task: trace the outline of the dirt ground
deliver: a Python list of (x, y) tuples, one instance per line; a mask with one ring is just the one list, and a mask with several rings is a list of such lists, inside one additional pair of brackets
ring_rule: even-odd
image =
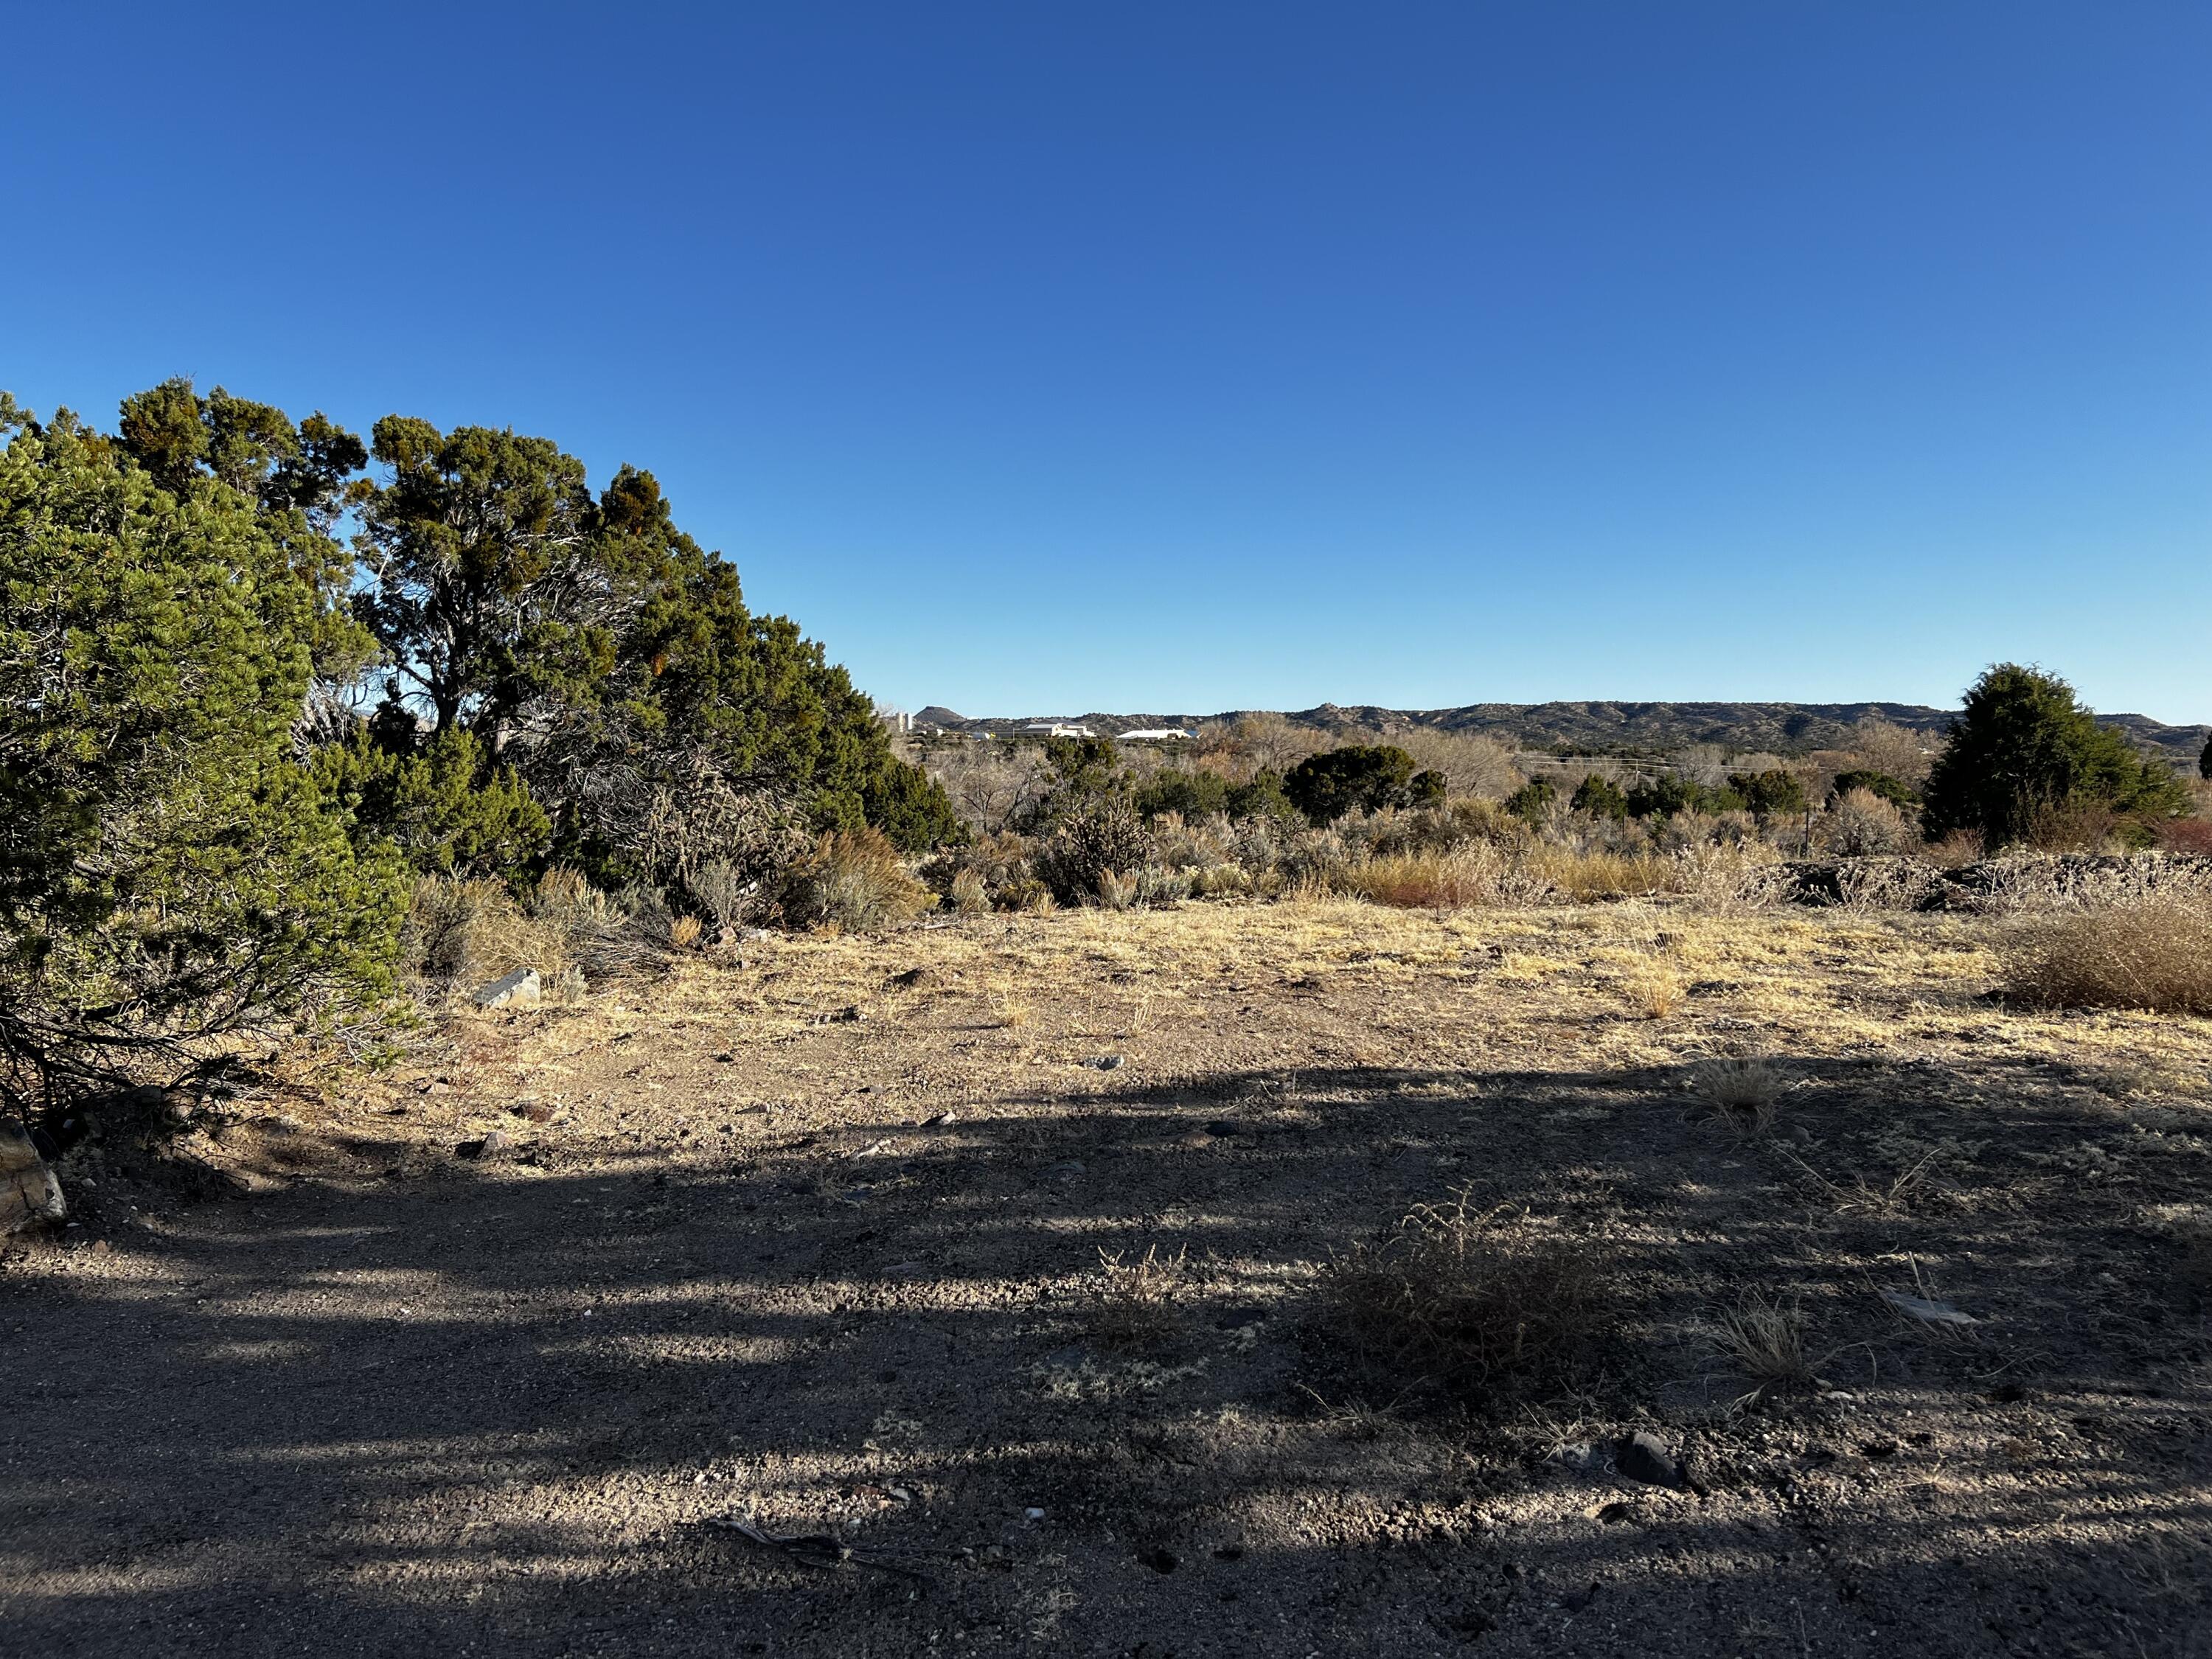
[[(1287, 902), (939, 922), (875, 939), (779, 939), (562, 1010), (465, 1020), (392, 1073), (292, 1074), (204, 1103), (182, 1149), (250, 1190), (197, 1199), (82, 1147), (64, 1166), (79, 1223), (60, 1242), (9, 1247), (0, 1278), (0, 1384), (14, 1410), (0, 1458), (0, 1646), (17, 1654), (1529, 1655), (2212, 1655), (2212, 1291), (2185, 1241), (2212, 1206), (2212, 1021), (2015, 1012), (1992, 999), (1991, 921), (1830, 913), (1715, 916), (1648, 904), (1443, 915)], [(1573, 1394), (1470, 1413), (1408, 1378), (1394, 1397), (1330, 1322), (1328, 1263), (1417, 1204), (1462, 1192), (1595, 1254), (1612, 1297), (1596, 1367)], [(1797, 1312), (1814, 1377), (1760, 1395), (1709, 1333), (1729, 1310), (1761, 1304)], [(1732, 1129), (1683, 1085), (1699, 1058), (1767, 1054), (1786, 1079), (1769, 1134)], [(1607, 1448), (1643, 1430), (1680, 1466), (1674, 1486), (1609, 1471)], [(764, 1545), (715, 1522), (839, 1540), (845, 1560)], [(1127, 1267), (1152, 1249), (1161, 1300), (1132, 1299)], [(1975, 1323), (1927, 1322), (1882, 1292), (1954, 1308)]]

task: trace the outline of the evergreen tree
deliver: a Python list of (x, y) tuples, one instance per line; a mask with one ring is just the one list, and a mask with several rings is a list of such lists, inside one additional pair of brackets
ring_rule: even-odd
[(1628, 817), (1629, 809), (1627, 795), (1616, 783), (1599, 774), (1592, 773), (1584, 777), (1571, 798), (1570, 805), (1574, 811), (1619, 820)]
[(1324, 827), (1348, 812), (1376, 811), (1410, 805), (1415, 764), (1411, 756), (1395, 745), (1346, 745), (1302, 760), (1283, 781), (1284, 793), (1315, 826)]
[(185, 394), (173, 384), (122, 442), (100, 438), (63, 410), (44, 428), (0, 399), (0, 431), (20, 427), (0, 455), (0, 1088), (18, 1097), (94, 1073), (123, 1048), (168, 1046), (290, 1012), (322, 987), (372, 998), (388, 988), (402, 900), (400, 867), (386, 849), (356, 850), (345, 811), (295, 757), (293, 739), (329, 623), (328, 597), (244, 493), (199, 471)]
[(2004, 663), (1988, 669), (1971, 689), (1926, 781), (1923, 827), (1932, 839), (1960, 829), (1981, 833), (1993, 847), (2019, 841), (2046, 814), (2090, 805), (2148, 820), (2161, 820), (2187, 811), (2188, 795), (2168, 766), (2141, 757), (2122, 734), (2099, 724), (2064, 680), (2029, 667)]

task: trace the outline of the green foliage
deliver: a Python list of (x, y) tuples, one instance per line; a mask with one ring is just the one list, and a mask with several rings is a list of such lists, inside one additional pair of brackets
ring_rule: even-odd
[(292, 732), (307, 705), (328, 599), (277, 523), (234, 487), (194, 470), (210, 447), (185, 389), (173, 383), (129, 420), (136, 438), (115, 444), (82, 431), (65, 414), (42, 429), (8, 406), (4, 424), (25, 427), (0, 453), (0, 1086), (15, 1094), (95, 1070), (123, 1048), (173, 1044), (291, 1012), (325, 990), (373, 998), (388, 988), (404, 896), (402, 870), (386, 848), (356, 849), (345, 811), (293, 757)]
[(1506, 811), (1524, 822), (1533, 824), (1540, 820), (1557, 796), (1557, 787), (1550, 778), (1536, 778), (1525, 783), (1504, 801), (1504, 807)]
[(1406, 805), (1416, 808), (1438, 806), (1443, 804), (1447, 795), (1448, 781), (1446, 775), (1441, 770), (1431, 769), (1417, 772), (1409, 781), (1406, 795)]
[(2200, 777), (2212, 780), (2212, 738), (2209, 738), (2203, 749), (2200, 754), (2198, 766)]
[(862, 791), (862, 807), (866, 823), (878, 829), (898, 848), (910, 853), (966, 843), (971, 835), (941, 786), (921, 768), (886, 756)]
[(1625, 818), (1629, 815), (1628, 796), (1615, 782), (1598, 774), (1593, 773), (1585, 777), (1577, 787), (1570, 801), (1571, 808), (1577, 811), (1618, 820)]
[(1175, 812), (1188, 821), (1229, 811), (1231, 789), (1226, 780), (1216, 773), (1164, 770), (1148, 780), (1137, 792), (1134, 804), (1139, 813), (1148, 819)]
[(1301, 815), (1285, 793), (1281, 775), (1272, 769), (1261, 768), (1248, 782), (1231, 787), (1225, 807), (1231, 818), (1240, 821), (1263, 818), (1292, 819)]
[(1409, 754), (1394, 745), (1347, 745), (1306, 758), (1291, 770), (1282, 783), (1285, 797), (1316, 827), (1324, 827), (1348, 812), (1377, 811), (1409, 805), (1415, 764)]
[(124, 400), (118, 444), (125, 456), (161, 488), (175, 495), (188, 495), (198, 482), (210, 478), (252, 504), (262, 530), (279, 549), (315, 598), (307, 637), (318, 680), (327, 695), (358, 674), (375, 653), (375, 641), (350, 616), (347, 601), (353, 561), (333, 534), (349, 477), (362, 467), (368, 453), (358, 438), (317, 413), (296, 426), (278, 409), (234, 397), (221, 387), (202, 398), (187, 379), (177, 378)]
[(432, 737), (418, 753), (380, 745), (366, 726), (346, 743), (326, 745), (314, 757), (314, 769), (325, 788), (352, 808), (358, 845), (381, 836), (394, 844), (417, 872), (467, 878), (518, 877), (544, 853), (552, 836), (550, 819), (512, 768), (489, 766), (476, 737), (459, 729)]
[(1960, 830), (1980, 832), (1993, 847), (2019, 841), (2031, 833), (2040, 820), (2096, 808), (2152, 822), (2183, 814), (2190, 805), (2186, 792), (2167, 766), (2140, 757), (2122, 734), (2099, 725), (2064, 680), (2029, 667), (2004, 663), (1987, 670), (1972, 688), (1926, 781), (1923, 828), (1931, 839)]
[(1730, 774), (1726, 785), (1741, 801), (1743, 809), (1750, 811), (1762, 820), (1799, 814), (1806, 811), (1808, 804), (1802, 781), (1794, 772), (1778, 768), (1754, 773)]
[(626, 466), (594, 498), (580, 463), (547, 441), (473, 427), (443, 434), (424, 421), (391, 416), (375, 426), (374, 458), (391, 470), (388, 483), (357, 488), (365, 586), (357, 608), (382, 645), (392, 700), (422, 708), (436, 734), (466, 728), (495, 763), (513, 765), (554, 817), (556, 845), (612, 879), (668, 880), (672, 872), (644, 853), (646, 820), (688, 823), (665, 843), (696, 846), (704, 823), (728, 818), (731, 796), (787, 802), (817, 830), (854, 830), (874, 823), (909, 849), (957, 836), (959, 821), (939, 787), (893, 755), (872, 705), (789, 620), (750, 613), (734, 568), (680, 532), (653, 476)]
[(1855, 789), (1863, 789), (1900, 809), (1917, 808), (1921, 800), (1919, 793), (1905, 782), (1887, 774), (1869, 769), (1851, 769), (1836, 775), (1827, 799), (1831, 805)]
[(1651, 817), (1668, 817), (1685, 811), (1713, 812), (1743, 810), (1746, 801), (1732, 788), (1710, 787), (1679, 775), (1668, 775), (1634, 785), (1626, 793), (1628, 815), (1638, 818)]

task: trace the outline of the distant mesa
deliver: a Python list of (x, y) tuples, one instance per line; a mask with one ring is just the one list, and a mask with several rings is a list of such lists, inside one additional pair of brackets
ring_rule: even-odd
[[(1387, 739), (1391, 733), (1430, 729), (1489, 736), (1525, 749), (1567, 749), (1579, 753), (1635, 752), (1665, 754), (1705, 744), (1741, 751), (1793, 753), (1847, 746), (1859, 721), (1875, 718), (1936, 738), (1947, 731), (1956, 710), (1876, 701), (1844, 703), (1589, 701), (1531, 704), (1480, 703), (1431, 711), (1326, 704), (1280, 715), (1291, 723), (1353, 741)], [(1148, 713), (966, 718), (939, 704), (912, 716), (915, 729), (1003, 737), (1074, 733), (1164, 742), (1167, 733), (1192, 732), (1208, 720), (1230, 721), (1269, 710), (1239, 709), (1212, 714)], [(2099, 718), (2146, 749), (2192, 769), (2212, 726), (2168, 726), (2136, 714), (2100, 714)]]

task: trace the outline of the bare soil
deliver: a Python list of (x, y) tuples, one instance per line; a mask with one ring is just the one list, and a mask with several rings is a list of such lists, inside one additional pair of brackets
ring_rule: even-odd
[[(1990, 923), (1955, 917), (1705, 915), (1649, 905), (1441, 915), (1293, 903), (942, 923), (872, 939), (781, 939), (564, 1010), (462, 1021), (392, 1073), (274, 1069), (234, 1097), (204, 1101), (167, 1174), (134, 1162), (112, 1128), (64, 1161), (77, 1223), (61, 1241), (9, 1247), (0, 1279), (0, 1385), (14, 1409), (0, 1461), (0, 1646), (21, 1654), (1079, 1655), (2204, 1655), (2212, 1651), (2212, 1351), (2199, 1232), (2212, 1212), (2212, 1021), (2010, 1010), (1991, 998)], [(1327, 1264), (1419, 1204), (1461, 1194), (1601, 1263), (1607, 1291), (1586, 1370), (1550, 1393), (1479, 1397), (1390, 1373), (1333, 1313)], [(1771, 1132), (1742, 1133), (1686, 1087), (1701, 1058), (1765, 1054), (1783, 1074)], [(1711, 1333), (1746, 1304), (1795, 1311), (1808, 1375), (1762, 1389)], [(1641, 1430), (1680, 1469), (1671, 1485), (1611, 1450)], [(775, 1536), (831, 1534), (844, 1557), (757, 1542), (722, 1520)], [(1952, 1309), (1974, 1322), (1929, 1322), (1883, 1292)]]

